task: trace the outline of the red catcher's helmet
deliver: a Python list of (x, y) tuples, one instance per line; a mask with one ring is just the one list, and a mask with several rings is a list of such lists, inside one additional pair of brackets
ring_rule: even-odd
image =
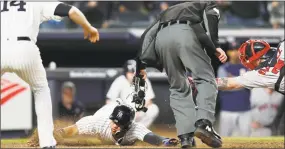
[(239, 58), (241, 62), (245, 67), (250, 69), (251, 70), (255, 69), (257, 66), (254, 65), (253, 62), (258, 59), (260, 58), (267, 53), (270, 49), (270, 45), (266, 42), (262, 40), (248, 40), (240, 46), (239, 50), (239, 54), (240, 54)]

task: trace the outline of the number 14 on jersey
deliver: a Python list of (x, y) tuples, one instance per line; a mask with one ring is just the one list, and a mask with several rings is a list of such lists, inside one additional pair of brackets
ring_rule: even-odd
[(25, 7), (26, 3), (27, 2), (21, 1), (1, 1), (0, 5), (1, 7), (1, 12), (5, 12), (9, 11), (9, 8), (14, 7), (18, 7), (17, 11), (26, 11)]

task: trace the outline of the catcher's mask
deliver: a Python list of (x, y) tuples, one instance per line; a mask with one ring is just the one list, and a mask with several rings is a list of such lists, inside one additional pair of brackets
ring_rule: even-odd
[(251, 69), (249, 70), (253, 70), (258, 66), (254, 64), (255, 61), (259, 59), (262, 59), (264, 56), (270, 49), (270, 45), (266, 42), (262, 40), (248, 40), (240, 46), (239, 51), (239, 58), (241, 62), (245, 67)]
[(120, 131), (115, 134), (117, 138), (119, 138), (123, 137), (125, 133), (130, 127), (134, 120), (135, 116), (135, 111), (132, 107), (125, 105), (119, 105), (115, 107), (112, 113), (109, 118), (117, 125), (120, 127)]

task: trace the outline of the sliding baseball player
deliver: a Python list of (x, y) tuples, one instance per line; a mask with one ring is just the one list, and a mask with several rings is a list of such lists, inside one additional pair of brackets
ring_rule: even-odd
[[(135, 112), (134, 108), (129, 105), (124, 103), (120, 98), (117, 102), (113, 102), (104, 106), (97, 111), (94, 115), (88, 116), (82, 118), (73, 125), (57, 130), (55, 133), (63, 139), (66, 138), (78, 135), (84, 135), (93, 136), (100, 139), (103, 142), (112, 142), (116, 145), (124, 146), (127, 145), (132, 145), (138, 140), (157, 146), (175, 146), (178, 144), (178, 140), (173, 138), (168, 138), (160, 136), (154, 133), (148, 129), (143, 125), (134, 121), (135, 117)], [(30, 141), (30, 146), (35, 146), (37, 142)]]

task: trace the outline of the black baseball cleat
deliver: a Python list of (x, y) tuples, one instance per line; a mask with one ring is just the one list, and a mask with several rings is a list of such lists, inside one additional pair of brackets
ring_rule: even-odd
[(179, 135), (178, 138), (180, 139), (181, 147), (182, 148), (191, 148), (196, 146), (196, 143), (194, 139), (193, 133), (186, 133), (188, 134)]
[(221, 138), (218, 133), (217, 134), (212, 126), (212, 124), (209, 120), (205, 119), (201, 119), (197, 121), (196, 121), (195, 125), (196, 129), (194, 133), (194, 136), (200, 139), (201, 139), (202, 142), (207, 145), (214, 148), (218, 148), (222, 146), (222, 142)]
[(52, 149), (56, 147), (54, 146), (45, 146), (47, 147), (43, 147), (43, 149)]

